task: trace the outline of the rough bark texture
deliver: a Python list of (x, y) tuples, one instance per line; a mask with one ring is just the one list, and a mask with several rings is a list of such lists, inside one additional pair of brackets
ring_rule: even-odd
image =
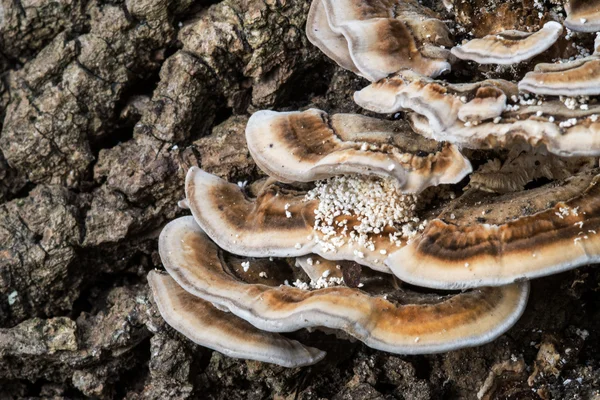
[[(358, 112), (350, 94), (366, 82), (336, 67), (305, 39), (304, 28), (309, 0), (230, 0), (216, 1), (166, 0), (21, 0), (0, 0), (0, 344), (0, 398), (16, 399), (25, 397), (163, 399), (213, 398), (218, 399), (473, 399), (487, 380), (489, 398), (548, 399), (600, 398), (600, 275), (594, 266), (535, 281), (526, 316), (506, 335), (490, 345), (438, 355), (407, 357), (385, 354), (327, 334), (301, 332), (291, 335), (330, 353), (324, 362), (311, 368), (289, 370), (265, 364), (231, 359), (195, 345), (164, 324), (151, 300), (145, 277), (149, 270), (161, 267), (156, 242), (161, 226), (182, 212), (176, 204), (183, 196), (183, 175), (194, 164), (230, 180), (250, 180), (261, 175), (246, 150), (243, 132), (249, 113), (259, 108), (294, 109), (313, 105), (331, 112)], [(475, 3), (493, 13), (493, 1), (477, 1), (458, 12), (460, 24), (485, 27)], [(507, 1), (497, 7), (520, 7), (522, 2)]]

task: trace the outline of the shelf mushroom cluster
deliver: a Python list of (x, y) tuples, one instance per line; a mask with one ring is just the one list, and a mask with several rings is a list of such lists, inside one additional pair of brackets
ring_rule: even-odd
[[(186, 199), (180, 203), (193, 214), (170, 222), (159, 235), (159, 250), (166, 272), (151, 271), (148, 279), (161, 314), (168, 324), (195, 342), (231, 356), (298, 368), (323, 360), (325, 353), (281, 334), (302, 329), (336, 330), (375, 349), (404, 354), (434, 353), (483, 344), (501, 335), (517, 321), (526, 307), (530, 280), (600, 260), (600, 172), (596, 156), (600, 156), (600, 104), (573, 104), (556, 96), (600, 96), (600, 53), (564, 63), (540, 64), (519, 83), (490, 79), (475, 83), (448, 83), (438, 78), (458, 59), (509, 66), (532, 58), (551, 47), (564, 32), (561, 23), (550, 21), (535, 33), (508, 31), (478, 39), (453, 48), (448, 29), (433, 12), (413, 0), (313, 0), (306, 28), (309, 39), (335, 62), (373, 82), (354, 96), (357, 105), (380, 114), (405, 112), (410, 123), (351, 114), (330, 114), (316, 109), (294, 112), (258, 111), (251, 117), (245, 130), (249, 153), (267, 177), (248, 186), (233, 184), (193, 166), (188, 172), (185, 185)], [(486, 164), (476, 172), (462, 195), (454, 198), (446, 186), (460, 183), (474, 171), (463, 149), (516, 151), (509, 165)], [(600, 19), (599, 7), (571, 0), (565, 25), (573, 30), (595, 31)], [(521, 165), (534, 166), (501, 186), (496, 178)], [(409, 285), (445, 290), (448, 294), (413, 292)], [(529, 182), (542, 176), (552, 182), (540, 187), (526, 188)]]
[(314, 0), (311, 6), (307, 21), (306, 33), (309, 40), (342, 67), (350, 70), (371, 81), (376, 81), (402, 69), (412, 69), (426, 75), (437, 76), (451, 69), (447, 60), (449, 51), (441, 47), (452, 47), (450, 32), (444, 23), (438, 19), (434, 13), (414, 0), (392, 1), (322, 0)]

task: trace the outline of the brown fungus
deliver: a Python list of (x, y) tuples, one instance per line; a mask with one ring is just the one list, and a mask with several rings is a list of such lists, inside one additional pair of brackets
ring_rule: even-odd
[[(431, 79), (411, 71), (403, 71), (393, 76), (372, 84), (354, 94), (354, 100), (360, 106), (368, 110), (384, 114), (410, 110), (426, 117), (434, 132), (443, 132), (455, 125), (460, 115), (466, 119), (482, 120), (498, 117), (505, 111), (507, 99), (518, 93), (518, 89), (513, 83), (503, 80), (487, 80), (482, 82), (470, 84), (449, 84)], [(486, 117), (476, 117), (472, 112), (479, 109)]]
[[(314, 253), (333, 260), (351, 260), (379, 271), (390, 272), (383, 262), (384, 258), (405, 244), (408, 235), (414, 236), (423, 226), (418, 227), (417, 219), (412, 215), (414, 199), (412, 195), (402, 196), (393, 180), (383, 182), (389, 187), (396, 188), (394, 206), (389, 212), (397, 214), (403, 210), (401, 206), (406, 203), (404, 226), (388, 225), (388, 218), (383, 218), (380, 225), (363, 228), (364, 222), (373, 223), (368, 215), (353, 214), (352, 210), (340, 211), (337, 215), (319, 217), (323, 203), (317, 192), (312, 198), (306, 191), (286, 189), (274, 184), (266, 184), (256, 198), (249, 198), (238, 185), (229, 183), (193, 166), (186, 176), (186, 195), (192, 213), (204, 231), (222, 248), (232, 253), (252, 257), (297, 257)], [(362, 194), (369, 195), (379, 188), (381, 195), (379, 199), (380, 205), (387, 206), (391, 198), (382, 196), (384, 192), (378, 181), (367, 180), (373, 189)], [(350, 179), (350, 183), (363, 182), (360, 178), (340, 177), (341, 182)], [(346, 193), (353, 188), (342, 183), (344, 190), (336, 190)], [(361, 230), (372, 228), (369, 232), (355, 232), (358, 226)], [(355, 189), (360, 196), (361, 186)]]
[(447, 28), (432, 11), (412, 0), (313, 0), (307, 21), (306, 32), (308, 39), (342, 67), (353, 71), (371, 81), (376, 81), (400, 70), (408, 68), (430, 76), (437, 76), (451, 68), (446, 60), (448, 51), (441, 51), (440, 46), (452, 46)]
[(288, 339), (275, 333), (260, 330), (229, 312), (219, 310), (209, 302), (187, 292), (169, 275), (152, 270), (148, 275), (148, 281), (152, 289), (154, 299), (157, 304), (160, 314), (169, 325), (197, 344), (217, 351), (230, 357), (254, 360), (271, 363), (290, 368), (299, 367), (315, 364), (323, 359), (326, 353), (320, 350), (305, 346), (294, 340)]
[[(305, 193), (293, 191), (285, 191), (276, 186), (267, 184), (255, 200), (248, 198), (240, 187), (192, 166), (187, 175), (186, 182), (186, 195), (191, 211), (204, 231), (221, 247), (234, 254), (255, 257), (292, 257), (310, 254), (312, 247), (312, 241), (307, 239), (313, 232), (315, 202), (303, 202)], [(286, 211), (295, 218), (287, 218)], [(302, 246), (295, 246), (301, 242)]]
[(184, 217), (169, 223), (160, 234), (159, 249), (164, 266), (175, 280), (189, 293), (226, 308), (232, 313), (249, 322), (259, 329), (271, 332), (290, 332), (305, 328), (320, 327), (343, 330), (373, 348), (396, 353), (409, 354), (433, 353), (483, 344), (495, 339), (513, 325), (523, 312), (527, 299), (529, 286), (527, 282), (496, 288), (485, 288), (442, 297), (435, 303), (398, 305), (382, 297), (375, 297), (356, 289), (338, 287), (307, 291), (287, 286), (273, 287), (257, 284), (247, 284), (236, 279), (230, 274), (218, 247), (209, 239), (191, 217)]
[[(431, 139), (453, 143), (459, 146), (475, 149), (495, 149), (521, 146), (525, 149), (540, 148), (560, 156), (600, 156), (600, 125), (598, 121), (600, 105), (591, 104), (584, 107), (570, 108), (558, 100), (534, 100), (521, 102), (516, 85), (504, 80), (488, 80), (472, 84), (450, 84), (430, 79), (409, 71), (404, 71), (394, 76), (375, 83), (355, 93), (355, 100), (361, 107), (380, 113), (389, 113), (401, 111), (414, 111), (409, 117), (414, 130)], [(487, 103), (488, 107), (480, 107), (482, 115), (479, 119), (473, 113), (474, 105)], [(505, 104), (509, 98), (513, 104)], [(463, 121), (460, 117), (467, 120), (467, 114), (471, 120)]]
[(343, 114), (329, 115), (319, 110), (311, 109), (306, 111), (281, 113), (270, 111), (259, 111), (250, 118), (245, 132), (249, 150), (254, 160), (261, 169), (274, 178), (283, 182), (308, 182), (340, 175), (354, 173), (397, 178), (403, 192), (418, 193), (430, 186), (458, 182), (473, 170), (469, 162), (453, 145), (446, 144), (442, 145), (413, 133), (405, 123), (381, 120), (353, 114)]
[(546, 63), (536, 65), (533, 71), (529, 72), (519, 83), (519, 90), (540, 95), (563, 96), (583, 96), (600, 95), (600, 55), (595, 54), (591, 56), (563, 63), (550, 64)]
[(595, 32), (600, 31), (600, 1), (596, 0), (568, 0), (565, 6), (567, 13), (567, 17), (564, 22), (565, 26), (573, 31), (586, 32)]
[(473, 99), (460, 107), (457, 115), (460, 120), (464, 122), (473, 122), (478, 123), (487, 120), (493, 119), (501, 115), (505, 111), (507, 102), (507, 96), (500, 88), (492, 86), (484, 86), (477, 89)]
[(509, 30), (486, 36), (480, 39), (474, 39), (460, 46), (455, 47), (451, 50), (453, 55), (461, 59), (474, 61), (480, 64), (490, 64), (511, 65), (528, 60), (545, 51), (551, 47), (558, 39), (561, 35), (563, 31), (562, 25), (553, 21), (546, 23), (542, 29), (534, 33)]
[(391, 256), (386, 263), (400, 279), (420, 286), (437, 288), (454, 289), (493, 285), (501, 285), (520, 280), (544, 276), (600, 261), (600, 177), (596, 171), (579, 174), (559, 184), (553, 183), (543, 187), (495, 197), (473, 190), (459, 198), (454, 206), (449, 207), (436, 219), (431, 222), (421, 236)]

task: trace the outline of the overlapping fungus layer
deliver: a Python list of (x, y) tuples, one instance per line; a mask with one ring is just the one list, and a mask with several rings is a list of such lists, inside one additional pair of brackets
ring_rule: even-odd
[[(193, 167), (187, 173), (184, 205), (193, 215), (169, 222), (159, 237), (159, 252), (168, 275), (152, 271), (148, 277), (160, 312), (170, 325), (195, 342), (232, 356), (270, 362), (289, 367), (309, 365), (324, 358), (324, 352), (278, 335), (304, 328), (340, 330), (376, 349), (405, 354), (431, 353), (478, 345), (494, 340), (514, 324), (526, 307), (530, 279), (600, 261), (600, 172), (597, 158), (600, 153), (600, 38), (592, 51), (572, 40), (600, 29), (600, 1), (569, 0), (565, 6), (567, 17), (562, 21), (559, 10), (544, 15), (542, 2), (535, 2), (541, 21), (538, 27), (504, 27), (456, 45), (442, 18), (415, 0), (313, 0), (305, 29), (309, 40), (342, 67), (371, 82), (353, 96), (357, 105), (376, 113), (396, 115), (394, 119), (351, 114), (331, 114), (312, 108), (297, 112), (257, 111), (250, 119), (245, 132), (250, 155), (269, 178), (253, 183), (251, 191)], [(457, 64), (487, 78), (478, 82), (450, 83), (442, 78)], [(428, 288), (466, 290), (444, 294), (412, 292), (390, 274), (410, 283)], [(447, 8), (460, 14), (464, 1)], [(460, 70), (451, 81), (455, 82), (468, 76)], [(471, 162), (478, 167), (468, 183), (464, 180), (473, 170)], [(508, 72), (520, 77), (504, 79)], [(456, 32), (466, 33), (459, 23)]]

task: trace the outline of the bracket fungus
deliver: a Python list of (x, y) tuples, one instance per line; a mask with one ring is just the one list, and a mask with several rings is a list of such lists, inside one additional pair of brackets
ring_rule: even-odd
[(453, 47), (451, 51), (454, 56), (461, 59), (474, 61), (480, 64), (490, 64), (511, 65), (528, 60), (547, 50), (556, 42), (563, 32), (563, 28), (561, 24), (554, 21), (550, 21), (545, 24), (542, 29), (534, 33), (509, 30), (486, 36), (480, 39), (474, 39), (460, 46)]
[(600, 2), (597, 0), (567, 0), (569, 1), (564, 5), (567, 12), (567, 17), (564, 22), (565, 26), (573, 31), (586, 32), (595, 32), (600, 31)]
[[(563, 63), (538, 65), (521, 80), (486, 79), (478, 82), (453, 83), (432, 79), (450, 68), (448, 47), (452, 47), (447, 26), (430, 10), (413, 0), (313, 0), (306, 28), (308, 39), (341, 66), (373, 82), (353, 95), (357, 105), (381, 114), (405, 112), (394, 116), (395, 121), (352, 114), (331, 114), (316, 109), (294, 112), (256, 111), (245, 128), (248, 150), (260, 169), (270, 177), (245, 188), (193, 167), (187, 173), (183, 206), (193, 214), (170, 222), (159, 236), (159, 253), (169, 276), (154, 272), (148, 276), (160, 311), (167, 322), (195, 342), (233, 356), (271, 362), (290, 367), (313, 364), (323, 358), (324, 352), (276, 334), (304, 329), (340, 330), (376, 349), (405, 354), (433, 353), (487, 343), (509, 329), (525, 310), (530, 280), (600, 260), (600, 172), (596, 156), (600, 156), (600, 105), (597, 98), (580, 100), (562, 96), (600, 96), (600, 57), (580, 51), (580, 56)], [(551, 47), (563, 33), (561, 24), (549, 21), (536, 33), (509, 31), (476, 39), (452, 50), (455, 56), (476, 62), (510, 65), (530, 59)], [(567, 27), (578, 17), (588, 31), (596, 24), (598, 8), (590, 3), (570, 0)], [(439, 290), (470, 290), (445, 294), (411, 290), (410, 284)], [(463, 178), (473, 171), (468, 156), (479, 166), (468, 184)], [(510, 69), (500, 68), (483, 75), (502, 76)], [(303, 270), (290, 268), (292, 261)]]
[(251, 257), (298, 257), (314, 253), (331, 260), (350, 260), (383, 272), (389, 272), (383, 261), (388, 255), (397, 250), (424, 228), (425, 223), (415, 215), (416, 195), (404, 195), (394, 179), (363, 178), (356, 176), (334, 178), (329, 182), (322, 182), (310, 191), (298, 191), (271, 184), (266, 184), (256, 198), (250, 199), (240, 187), (194, 167), (188, 173), (186, 180), (186, 194), (189, 207), (202, 229), (221, 247), (231, 253)]
[(292, 368), (311, 365), (320, 361), (325, 357), (326, 353), (320, 350), (305, 346), (294, 340), (288, 339), (278, 334), (260, 330), (249, 323), (228, 312), (220, 310), (208, 302), (187, 292), (169, 275), (151, 271), (147, 277), (160, 313), (168, 324), (199, 345), (216, 350), (230, 357), (248, 359), (266, 362)]
[(595, 104), (575, 109), (567, 107), (560, 100), (529, 100), (519, 96), (517, 86), (513, 83), (501, 80), (488, 80), (476, 83), (454, 84), (434, 80), (409, 71), (405, 71), (372, 84), (354, 94), (355, 102), (365, 109), (380, 113), (392, 113), (400, 111), (412, 111), (411, 122), (414, 130), (431, 139), (450, 142), (462, 147), (477, 149), (511, 148), (516, 145), (525, 144), (532, 148), (543, 148), (554, 154), (562, 156), (600, 156), (600, 125), (598, 121), (600, 106)]
[(456, 204), (430, 223), (421, 236), (388, 258), (385, 262), (399, 278), (413, 284), (436, 288), (453, 289), (505, 284), (520, 280), (540, 277), (600, 261), (600, 194), (598, 170), (581, 173), (559, 184), (553, 183), (543, 187), (495, 197), (483, 196), (476, 190), (462, 196)]
[(470, 163), (455, 146), (436, 142), (410, 132), (407, 126), (398, 122), (381, 120), (353, 114), (343, 114), (329, 115), (319, 110), (311, 109), (306, 111), (281, 113), (270, 111), (259, 111), (250, 118), (246, 130), (246, 136), (249, 150), (257, 165), (272, 177), (283, 182), (308, 182), (345, 174), (365, 174), (396, 178), (403, 192), (418, 193), (430, 186), (458, 182), (472, 171)]
[(382, 297), (375, 297), (356, 289), (337, 287), (307, 291), (287, 286), (272, 287), (258, 284), (248, 284), (238, 280), (230, 274), (219, 249), (205, 234), (191, 217), (183, 217), (169, 223), (162, 232), (159, 241), (159, 249), (165, 268), (185, 291), (206, 301), (217, 304), (261, 330), (271, 332), (290, 332), (305, 328), (321, 327), (342, 330), (376, 349), (405, 354), (434, 353), (488, 342), (501, 334), (519, 318), (525, 306), (528, 295), (528, 282), (496, 288), (484, 288), (457, 294), (439, 297), (426, 304), (398, 305)]
[(536, 65), (534, 71), (527, 73), (525, 77), (519, 83), (519, 90), (540, 95), (565, 96), (585, 96), (600, 95), (600, 56), (597, 52), (592, 56), (563, 63), (550, 64), (546, 63)]
[(440, 46), (451, 47), (448, 28), (436, 16), (432, 11), (412, 0), (313, 0), (307, 20), (306, 33), (309, 40), (342, 67), (352, 71), (371, 81), (376, 81), (402, 69), (409, 68), (428, 76), (436, 76), (450, 70), (450, 64), (446, 61), (448, 53), (440, 50)]
[[(410, 110), (426, 117), (433, 131), (442, 133), (453, 127), (460, 120), (459, 115), (468, 121), (477, 121), (499, 117), (505, 111), (507, 99), (518, 94), (518, 89), (516, 85), (510, 82), (502, 80), (488, 80), (472, 84), (451, 84), (441, 81), (437, 81), (411, 71), (403, 71), (395, 75), (370, 85), (354, 94), (354, 100), (360, 106), (368, 110), (383, 114)], [(477, 109), (482, 115), (478, 116)]]

